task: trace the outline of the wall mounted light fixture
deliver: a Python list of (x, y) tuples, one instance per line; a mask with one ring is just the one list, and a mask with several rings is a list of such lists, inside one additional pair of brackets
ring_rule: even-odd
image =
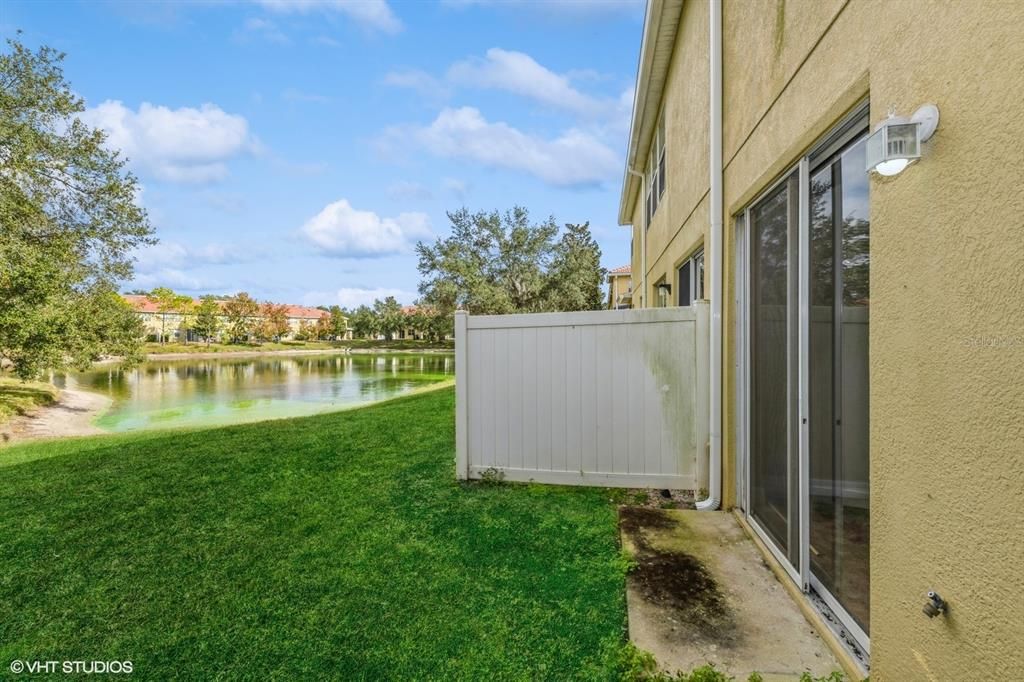
[(895, 115), (894, 109), (890, 109), (888, 117), (879, 124), (867, 140), (866, 153), (866, 170), (885, 176), (897, 175), (921, 156), (921, 145), (932, 137), (938, 125), (939, 119), (939, 109), (933, 104), (924, 104), (909, 118)]
[(671, 294), (671, 284), (666, 282), (661, 282), (655, 285), (663, 295), (667, 296)]

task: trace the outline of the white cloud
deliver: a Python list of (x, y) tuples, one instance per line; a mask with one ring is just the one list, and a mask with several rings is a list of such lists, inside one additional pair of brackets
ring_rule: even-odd
[(389, 186), (387, 190), (388, 194), (393, 198), (403, 200), (428, 200), (432, 198), (432, 194), (430, 189), (420, 183), (411, 181), (399, 181)]
[(384, 77), (383, 83), (390, 86), (410, 89), (425, 97), (435, 100), (447, 98), (451, 94), (450, 89), (445, 83), (426, 72), (418, 69), (405, 69), (388, 72)]
[(469, 186), (467, 182), (454, 178), (449, 178), (447, 177), (442, 179), (442, 186), (446, 191), (450, 192), (461, 201), (465, 199), (469, 191)]
[(135, 253), (135, 272), (132, 282), (133, 288), (150, 289), (161, 285), (188, 292), (202, 292), (222, 288), (222, 283), (194, 272), (198, 268), (208, 265), (218, 265), (240, 263), (252, 260), (257, 254), (250, 248), (236, 245), (230, 246), (214, 243), (194, 247), (175, 242), (161, 241), (155, 244), (140, 248)]
[(394, 218), (383, 218), (371, 211), (358, 210), (352, 207), (347, 200), (341, 199), (328, 205), (315, 216), (308, 220), (301, 229), (304, 236), (326, 254), (341, 257), (375, 257), (400, 253), (407, 250), (411, 241), (431, 235), (429, 218), (426, 214), (415, 212), (402, 213)]
[(290, 43), (288, 36), (281, 31), (274, 22), (260, 18), (249, 18), (243, 24), (242, 28), (234, 33), (234, 37), (241, 42), (246, 42), (252, 38), (262, 39), (272, 43), (284, 45)]
[(213, 191), (204, 191), (199, 195), (206, 204), (225, 213), (234, 214), (242, 213), (246, 206), (245, 198), (241, 193)]
[(610, 103), (584, 94), (573, 88), (568, 77), (554, 73), (537, 62), (528, 54), (491, 47), (484, 58), (474, 58), (453, 64), (449, 69), (447, 76), (450, 81), (458, 85), (506, 90), (515, 94), (531, 98), (554, 107), (567, 109), (588, 116), (599, 115), (610, 108)]
[(129, 158), (134, 169), (141, 174), (169, 182), (202, 183), (223, 180), (228, 174), (227, 160), (259, 150), (259, 143), (249, 134), (248, 123), (244, 117), (227, 113), (214, 104), (207, 103), (198, 108), (182, 107), (177, 110), (142, 102), (137, 112), (129, 109), (120, 101), (108, 100), (83, 112), (80, 117), (86, 124), (103, 129), (108, 134), (107, 145), (120, 151)]
[(503, 122), (488, 122), (477, 109), (471, 107), (445, 108), (429, 126), (392, 128), (385, 132), (384, 146), (414, 143), (441, 157), (468, 159), (491, 167), (513, 169), (531, 174), (552, 185), (565, 186), (596, 184), (615, 178), (620, 169), (620, 159), (610, 148), (592, 134), (574, 128), (553, 139), (527, 134)]
[(402, 24), (385, 0), (256, 0), (258, 4), (271, 11), (285, 13), (337, 12), (345, 15), (367, 28), (391, 34), (399, 33), (402, 29)]
[(205, 280), (189, 274), (179, 269), (171, 268), (164, 268), (150, 273), (139, 273), (132, 279), (133, 288), (148, 290), (158, 287), (168, 287), (179, 291), (192, 292), (198, 292), (218, 288), (219, 285), (211, 280)]
[(311, 41), (312, 44), (326, 47), (337, 48), (342, 46), (341, 42), (329, 36), (323, 35), (315, 37)]
[(339, 305), (345, 308), (354, 308), (360, 305), (371, 305), (377, 299), (384, 299), (389, 296), (394, 296), (400, 303), (407, 304), (416, 299), (416, 293), (394, 288), (366, 288), (352, 287), (350, 288), (342, 288), (334, 292), (309, 292), (303, 296), (303, 305), (320, 305), (325, 302)]
[(442, 79), (420, 69), (403, 69), (390, 72), (382, 79), (385, 85), (410, 89), (425, 97), (436, 101), (448, 99), (456, 87), (502, 90), (532, 99), (554, 108), (567, 110), (589, 118), (614, 116), (619, 106), (615, 98), (589, 96), (572, 86), (573, 81), (594, 81), (604, 78), (598, 72), (588, 69), (574, 69), (564, 74), (558, 74), (542, 65), (526, 53), (495, 48), (489, 48), (484, 57), (472, 57), (452, 64)]
[(289, 175), (300, 177), (310, 177), (322, 175), (328, 171), (330, 167), (328, 163), (323, 161), (301, 162), (290, 161), (276, 156), (271, 158), (271, 162), (274, 167)]
[(237, 263), (248, 259), (252, 255), (243, 247), (230, 247), (220, 244), (212, 243), (197, 247), (192, 247), (169, 241), (160, 241), (155, 244), (140, 248), (134, 254), (136, 261), (135, 268), (138, 273), (150, 274), (169, 269), (188, 269), (207, 264), (216, 264)]

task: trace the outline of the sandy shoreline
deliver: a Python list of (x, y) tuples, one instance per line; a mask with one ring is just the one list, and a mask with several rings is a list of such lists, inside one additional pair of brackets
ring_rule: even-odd
[(99, 434), (105, 432), (92, 423), (93, 418), (103, 413), (110, 407), (112, 400), (108, 397), (100, 394), (74, 389), (64, 389), (60, 393), (56, 402), (50, 405), (40, 407), (28, 414), (15, 417), (0, 427), (0, 444), (7, 444), (47, 438), (61, 438)]

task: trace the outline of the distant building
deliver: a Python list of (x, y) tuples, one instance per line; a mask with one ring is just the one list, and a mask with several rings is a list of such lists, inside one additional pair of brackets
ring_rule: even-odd
[(627, 309), (632, 307), (632, 291), (631, 266), (626, 265), (610, 270), (608, 274), (608, 298), (607, 305), (608, 309)]
[[(414, 329), (412, 326), (405, 326), (396, 333), (395, 338), (405, 340), (428, 340), (428, 335), (421, 330)], [(407, 318), (417, 313), (421, 308), (413, 304), (408, 306), (403, 306), (401, 310), (402, 314)], [(444, 340), (453, 340), (454, 337), (450, 334), (446, 334)], [(426, 308), (423, 312), (429, 312), (431, 308)]]
[[(426, 339), (426, 335), (410, 326), (405, 326), (397, 332), (396, 339), (419, 340)], [(413, 304), (408, 306), (403, 306), (401, 310), (402, 314), (407, 318), (413, 315), (418, 311), (418, 307)]]
[[(146, 336), (159, 339), (162, 332), (174, 340), (183, 340), (181, 327), (184, 316), (175, 312), (161, 312), (153, 301), (144, 295), (122, 295), (123, 299), (133, 307), (142, 321), (146, 331)], [(290, 332), (281, 338), (292, 339), (298, 335), (303, 325), (315, 325), (323, 318), (331, 316), (329, 312), (318, 308), (288, 304), (286, 313)], [(352, 331), (348, 327), (346, 317), (346, 331), (343, 338), (347, 340), (352, 338)], [(190, 331), (187, 336), (189, 341), (199, 339)], [(224, 315), (220, 315), (221, 322), (226, 325), (228, 318)], [(193, 298), (193, 305), (198, 307), (201, 301)], [(226, 300), (217, 300), (222, 309)], [(261, 319), (258, 315), (254, 319)]]

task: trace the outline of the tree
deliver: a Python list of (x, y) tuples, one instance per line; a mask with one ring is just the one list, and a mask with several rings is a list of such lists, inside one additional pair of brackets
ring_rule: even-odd
[(288, 306), (283, 304), (277, 304), (267, 301), (260, 306), (259, 313), (261, 318), (258, 328), (259, 335), (264, 339), (278, 341), (291, 330), (288, 319)]
[(297, 330), (294, 337), (297, 340), (303, 341), (316, 339), (318, 336), (318, 325), (320, 321), (319, 317), (315, 323), (305, 319), (300, 320)]
[(195, 312), (195, 318), (192, 326), (194, 331), (205, 340), (208, 347), (211, 339), (215, 337), (221, 328), (221, 322), (220, 317), (221, 313), (220, 306), (217, 301), (213, 296), (203, 296)]
[[(187, 315), (193, 302), (191, 297), (178, 294), (168, 287), (159, 287), (153, 289), (147, 296), (148, 300), (154, 304), (161, 316), (161, 332), (159, 342), (164, 344), (166, 336), (166, 319), (169, 314), (176, 314), (182, 317), (182, 323)], [(185, 330), (187, 339), (187, 326)]]
[(432, 315), (432, 310), (423, 305), (416, 305), (406, 315), (406, 327), (411, 330), (414, 336), (423, 339), (429, 338), (430, 334), (430, 323)]
[(376, 335), (379, 331), (378, 321), (374, 312), (367, 305), (360, 305), (354, 312), (351, 319), (352, 328), (355, 335), (361, 338), (368, 338)]
[(196, 305), (194, 299), (190, 296), (183, 296), (180, 301), (178, 311), (180, 317), (179, 328), (178, 328), (185, 345), (188, 345), (188, 340), (189, 332), (194, 329)]
[(418, 302), (413, 311), (407, 318), (409, 327), (421, 338), (433, 342), (437, 342), (454, 333), (454, 321), (452, 315), (441, 313), (437, 308)]
[(373, 313), (376, 318), (378, 331), (384, 334), (385, 340), (389, 341), (393, 340), (398, 331), (402, 329), (406, 322), (401, 306), (393, 296), (388, 296), (383, 301), (376, 299), (373, 306)]
[(429, 339), (435, 342), (440, 341), (446, 338), (454, 335), (454, 314), (446, 314), (435, 310), (431, 316), (429, 328)]
[(45, 46), (33, 52), (16, 40), (7, 40), (7, 49), (0, 54), (0, 302), (0, 360), (9, 361), (20, 378), (33, 378), (48, 370), (84, 369), (103, 355), (120, 355), (131, 361), (140, 357), (142, 329), (136, 313), (117, 296), (118, 284), (132, 276), (134, 249), (155, 242), (144, 210), (135, 203), (139, 188), (135, 177), (125, 169), (125, 158), (105, 147), (105, 134), (82, 123), (76, 115), (84, 111), (84, 101), (76, 95), (62, 73), (63, 54)]
[(603, 307), (604, 300), (602, 287), (608, 272), (600, 266), (601, 250), (590, 232), (588, 222), (581, 224), (566, 224), (560, 240), (554, 250), (554, 259), (548, 270), (544, 298), (549, 309), (558, 311), (595, 310)]
[(227, 299), (224, 303), (223, 310), (224, 314), (227, 319), (227, 330), (229, 337), (233, 343), (245, 342), (250, 335), (254, 333), (255, 319), (259, 312), (259, 304), (245, 292), (241, 292), (236, 295)]
[(588, 223), (566, 225), (562, 236), (553, 218), (531, 225), (526, 208), (517, 207), (502, 214), (496, 211), (471, 214), (465, 209), (448, 214), (452, 227), (450, 237), (438, 239), (432, 246), (421, 242), (416, 246), (422, 278), (419, 289), (424, 303), (435, 308), (439, 314), (449, 315), (460, 307), (474, 314), (491, 314), (596, 309), (601, 307), (600, 286), (605, 273), (600, 267), (600, 250), (591, 235)]
[(349, 316), (347, 312), (339, 306), (335, 305), (329, 308), (330, 316), (328, 319), (329, 323), (329, 334), (336, 340), (344, 340), (349, 330)]

